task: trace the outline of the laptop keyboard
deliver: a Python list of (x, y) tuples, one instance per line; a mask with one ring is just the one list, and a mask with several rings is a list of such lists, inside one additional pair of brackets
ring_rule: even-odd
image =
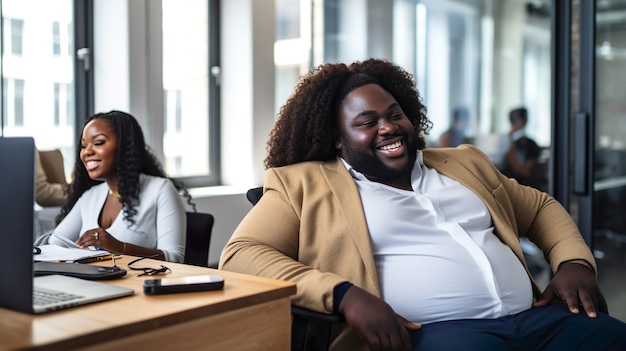
[(69, 301), (74, 299), (81, 298), (81, 296), (47, 289), (41, 288), (35, 288), (33, 294), (34, 302), (35, 306), (39, 306), (51, 304), (60, 302)]

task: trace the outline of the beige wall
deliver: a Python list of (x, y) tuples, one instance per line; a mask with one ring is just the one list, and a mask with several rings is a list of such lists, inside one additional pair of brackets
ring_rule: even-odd
[(192, 191), (192, 196), (198, 212), (211, 213), (215, 218), (215, 223), (213, 228), (209, 256), (209, 265), (217, 265), (222, 250), (224, 246), (241, 220), (252, 207), (245, 196), (245, 189), (240, 190), (218, 187), (212, 191), (220, 189), (225, 190), (220, 193), (208, 194), (201, 194), (197, 191)]

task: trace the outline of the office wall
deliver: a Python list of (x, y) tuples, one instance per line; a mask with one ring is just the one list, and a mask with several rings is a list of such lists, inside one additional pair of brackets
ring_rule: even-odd
[(191, 191), (192, 196), (198, 212), (205, 212), (213, 214), (215, 218), (215, 222), (212, 233), (211, 245), (209, 255), (209, 265), (217, 265), (222, 250), (224, 246), (241, 220), (252, 207), (244, 195), (247, 189), (234, 187), (217, 187), (213, 189), (195, 189)]

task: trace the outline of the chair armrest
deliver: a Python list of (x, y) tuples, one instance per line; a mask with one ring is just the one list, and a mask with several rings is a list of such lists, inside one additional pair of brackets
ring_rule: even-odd
[(327, 351), (331, 341), (332, 328), (334, 324), (345, 321), (343, 316), (338, 314), (330, 314), (317, 312), (292, 305), (291, 307), (292, 321), (292, 341), (291, 350), (304, 351)]
[(335, 323), (344, 322), (345, 320), (343, 316), (339, 314), (330, 314), (318, 312), (303, 308), (292, 305), (291, 310), (292, 314), (299, 316), (303, 318), (316, 320), (320, 322)]

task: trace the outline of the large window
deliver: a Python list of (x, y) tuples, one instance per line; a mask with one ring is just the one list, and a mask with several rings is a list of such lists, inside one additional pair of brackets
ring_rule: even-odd
[(211, 48), (218, 44), (212, 42), (209, 35), (212, 22), (217, 20), (217, 7), (204, 0), (162, 0), (163, 70), (164, 108), (163, 149), (165, 170), (171, 176), (183, 179), (188, 186), (214, 184), (219, 180), (217, 166), (218, 150), (216, 125), (210, 121), (218, 119), (215, 103), (211, 98), (210, 89), (216, 90), (217, 86), (210, 73), (211, 61)]
[[(109, 83), (98, 91), (98, 109), (125, 109), (141, 118), (148, 141), (162, 161), (169, 175), (183, 180), (188, 186), (213, 185), (219, 182), (218, 113), (218, 98), (219, 60), (217, 35), (210, 37), (209, 33), (218, 31), (219, 13), (218, 1), (194, 0), (163, 0), (146, 2), (146, 6), (141, 6), (136, 2), (126, 4), (97, 2), (97, 6), (115, 7), (146, 19), (150, 26), (150, 32), (136, 33), (145, 30), (146, 26), (135, 26), (139, 19), (127, 21), (118, 13), (102, 22), (119, 30), (115, 32), (109, 28), (98, 30), (100, 40), (128, 43), (116, 49), (120, 55), (130, 52), (141, 53), (141, 48), (134, 51), (136, 46), (159, 50), (163, 54), (160, 58), (150, 55), (133, 62), (128, 78), (132, 91), (111, 81), (120, 78), (104, 77)], [(2, 78), (3, 78), (1, 135), (12, 136), (24, 135), (33, 136), (39, 149), (62, 149), (66, 163), (66, 174), (70, 174), (74, 162), (76, 138), (84, 120), (95, 111), (93, 80), (95, 74), (104, 65), (118, 65), (110, 70), (122, 70), (119, 65), (138, 59), (134, 57), (110, 56), (111, 45), (101, 44), (99, 60), (94, 60), (93, 35), (92, 27), (94, 18), (102, 19), (101, 15), (92, 13), (92, 2), (88, 0), (2, 0), (3, 29)], [(158, 92), (161, 76), (149, 73), (150, 83), (141, 82), (143, 75), (136, 73), (147, 67), (162, 69), (162, 94)], [(149, 114), (134, 110), (144, 101), (162, 105), (162, 112), (151, 108)], [(149, 9), (160, 8), (157, 18), (150, 18), (155, 12)], [(138, 43), (132, 41), (138, 38), (144, 42)], [(119, 41), (112, 38), (120, 34)], [(156, 39), (162, 45), (155, 45)]]
[(165, 168), (169, 175), (176, 177), (194, 177), (209, 174), (209, 154), (210, 150), (209, 135), (209, 71), (208, 54), (209, 12), (207, 0), (163, 0), (163, 81), (165, 104), (164, 132), (163, 148), (165, 159)]
[(73, 52), (71, 33), (67, 28), (73, 28), (74, 1), (70, 0), (2, 0), (3, 31), (2, 74), (3, 85), (2, 96), (3, 108), (1, 136), (33, 136), (38, 149), (61, 149), (66, 160), (66, 168), (68, 175), (72, 166), (75, 145), (74, 108), (75, 103), (73, 91), (75, 82), (73, 57), (67, 54)]

